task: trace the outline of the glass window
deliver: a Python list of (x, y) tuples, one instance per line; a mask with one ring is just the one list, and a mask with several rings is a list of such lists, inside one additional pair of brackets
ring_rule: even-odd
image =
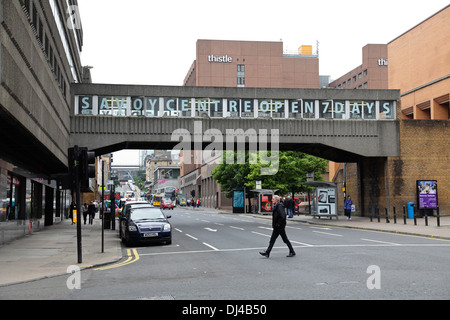
[(349, 115), (350, 119), (360, 119), (362, 118), (363, 102), (361, 101), (350, 101), (349, 108)]
[(263, 100), (258, 100), (258, 117), (267, 118), (271, 116), (272, 103), (271, 99), (261, 99)]
[(198, 117), (209, 117), (209, 98), (205, 98), (201, 99), (195, 99), (195, 116)]
[(291, 119), (300, 119), (301, 117), (302, 100), (289, 100), (289, 104), (288, 117)]
[(227, 108), (227, 117), (239, 117), (240, 115), (240, 100), (236, 99), (228, 99)]
[(320, 100), (319, 103), (319, 117), (322, 118), (329, 118), (329, 119), (333, 118), (333, 101), (331, 100)]
[(145, 97), (141, 97), (143, 96), (139, 97), (131, 97), (131, 116), (143, 116), (145, 112), (145, 104), (146, 100)]
[(223, 100), (221, 99), (211, 99), (209, 100), (209, 104), (210, 116), (213, 117), (223, 117)]
[(315, 118), (315, 100), (312, 100), (307, 99), (303, 100), (303, 118)]
[(241, 104), (242, 102), (241, 109), (241, 117), (245, 118), (246, 117), (254, 118), (254, 103), (253, 99), (242, 99)]
[(146, 97), (145, 102), (146, 100), (145, 115), (147, 117), (153, 117), (157, 116), (160, 109), (160, 105), (159, 98), (155, 97)]
[(395, 119), (395, 101), (380, 101), (380, 119)]
[(6, 221), (7, 219), (7, 215), (9, 204), (9, 199), (8, 194), (10, 186), (9, 185), (7, 181), (8, 181), (8, 174), (6, 170), (2, 168), (0, 168), (0, 222)]
[(93, 97), (91, 96), (78, 96), (78, 114), (85, 115), (92, 115), (93, 113)]
[[(191, 117), (192, 115), (192, 99), (190, 98), (179, 98), (178, 101), (178, 106), (179, 114), (183, 117)], [(177, 112), (172, 110), (170, 113), (170, 116), (176, 116), (177, 114)], [(197, 104), (197, 100), (195, 103)], [(203, 100), (202, 103), (204, 102)]]
[(285, 118), (285, 100), (272, 100), (272, 118)]
[(364, 102), (364, 119), (376, 119), (376, 102), (374, 101), (368, 101)]
[(346, 117), (346, 107), (345, 100), (335, 100), (334, 103), (334, 118), (337, 119), (345, 119)]
[[(174, 116), (178, 115), (178, 111), (177, 104), (178, 99), (176, 98), (170, 98), (168, 97), (163, 99), (164, 103), (162, 110), (160, 107), (159, 116)], [(187, 103), (189, 104), (189, 109), (190, 107), (190, 101), (189, 98)], [(188, 108), (185, 105), (184, 108)], [(187, 112), (187, 111), (188, 110), (184, 111)]]

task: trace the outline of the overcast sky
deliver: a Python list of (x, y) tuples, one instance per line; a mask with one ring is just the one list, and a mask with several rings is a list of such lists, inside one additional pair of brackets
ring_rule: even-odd
[(169, 1), (139, 0), (78, 0), (84, 34), (84, 44), (81, 63), (95, 67), (92, 71), (93, 81), (99, 83), (165, 85), (181, 85), (195, 57), (195, 46), (197, 39), (272, 41), (283, 41), (285, 51), (296, 52), (299, 46), (309, 44), (316, 52), (316, 41), (319, 41), (320, 75), (330, 75), (334, 80), (362, 63), (362, 47), (369, 43), (387, 43), (449, 4), (449, 0), (339, 0), (316, 0), (312, 1), (294, 0), (173, 0)]
[(161, 85), (181, 85), (195, 57), (195, 47), (197, 39), (268, 41), (284, 41), (284, 51), (296, 52), (301, 45), (313, 45), (313, 53), (317, 50), (315, 41), (319, 41), (319, 62), (321, 75), (328, 75), (335, 79), (362, 64), (362, 47), (370, 43), (388, 43), (449, 4), (449, 0), (317, 0), (306, 1), (302, 0), (175, 0), (167, 1), (145, 0), (78, 0), (84, 35), (84, 45), (82, 53), (82, 64), (92, 66), (93, 83)]

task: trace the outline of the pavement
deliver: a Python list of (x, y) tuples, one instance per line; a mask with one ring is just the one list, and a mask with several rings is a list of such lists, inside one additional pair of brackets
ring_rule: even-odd
[[(11, 285), (68, 274), (67, 270), (69, 266), (75, 265), (82, 269), (94, 268), (118, 262), (123, 258), (122, 247), (118, 234), (118, 226), (116, 222), (116, 230), (104, 229), (103, 252), (102, 251), (102, 231), (101, 220), (95, 219), (92, 225), (82, 223), (82, 251), (81, 258), (83, 263), (78, 263), (77, 237), (77, 227), (67, 220), (13, 241), (0, 247), (0, 290), (7, 290), (6, 287)], [(408, 219), (405, 225), (402, 217), (398, 218), (396, 224), (391, 217), (389, 224), (384, 218), (375, 219), (371, 222), (369, 218), (355, 216), (350, 220), (343, 216), (337, 218), (319, 218), (308, 215), (296, 215), (288, 220), (288, 224), (294, 222), (333, 227), (353, 228), (418, 236), (431, 237), (450, 240), (450, 216), (440, 216), (440, 227), (437, 227), (437, 217), (429, 217), (427, 227), (424, 218), (418, 218), (416, 226), (413, 219)], [(217, 210), (206, 208), (194, 209), (225, 214), (231, 214), (230, 211)], [(271, 215), (247, 214), (256, 218), (271, 219)]]

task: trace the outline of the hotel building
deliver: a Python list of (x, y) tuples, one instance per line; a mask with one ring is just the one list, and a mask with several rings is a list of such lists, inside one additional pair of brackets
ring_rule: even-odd
[[(312, 46), (300, 46), (297, 53), (283, 53), (283, 42), (238, 41), (216, 40), (198, 40), (196, 46), (196, 59), (192, 64), (184, 80), (184, 86), (229, 87), (291, 88), (319, 88), (319, 57), (312, 52)], [(204, 206), (216, 208), (231, 208), (231, 200), (226, 198), (213, 178), (211, 172), (216, 166), (213, 161), (203, 165), (195, 164), (184, 164), (182, 153), (180, 159), (180, 191), (191, 199), (191, 194), (195, 194), (194, 198), (200, 198)]]

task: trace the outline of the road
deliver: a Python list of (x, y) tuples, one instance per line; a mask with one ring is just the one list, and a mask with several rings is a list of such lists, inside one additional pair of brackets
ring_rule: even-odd
[(319, 299), (335, 300), (362, 299), (450, 299), (450, 241), (395, 234), (343, 228), (329, 228), (288, 221), (287, 233), (297, 253), (294, 258), (287, 258), (288, 249), (279, 237), (269, 259), (261, 256), (258, 252), (266, 249), (271, 233), (271, 220), (258, 217), (212, 213), (205, 211), (196, 211), (190, 208), (177, 208), (172, 211), (173, 241), (171, 245), (153, 245), (124, 248), (124, 259), (116, 264), (82, 271), (80, 289), (70, 290), (67, 285), (69, 275), (16, 285), (7, 287), (7, 295), (1, 299), (24, 299), (151, 300), (260, 300)]

